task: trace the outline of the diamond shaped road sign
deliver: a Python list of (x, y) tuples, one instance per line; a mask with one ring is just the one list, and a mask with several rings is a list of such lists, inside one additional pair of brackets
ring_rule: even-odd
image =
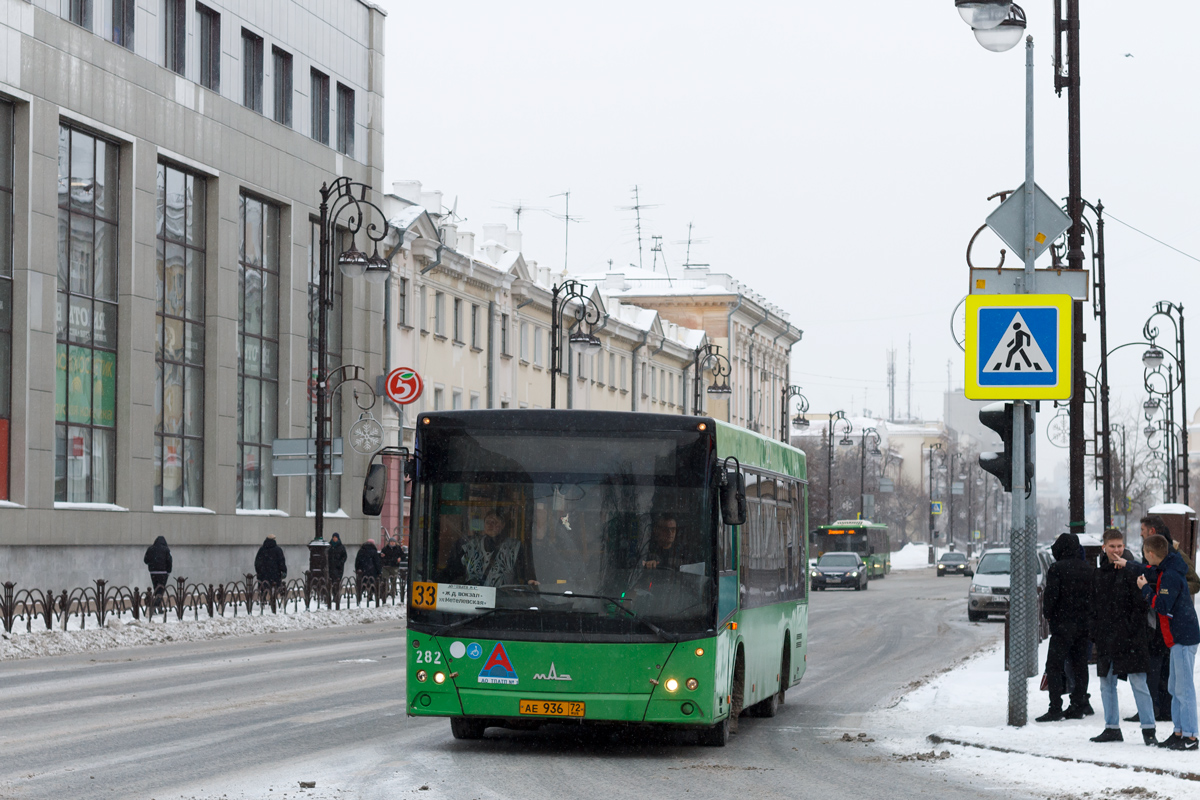
[[(1023, 184), (986, 218), (986, 224), (1017, 254), (1023, 257), (1025, 245), (1025, 193)], [(1034, 192), (1035, 258), (1040, 256), (1052, 242), (1070, 227), (1070, 217), (1035, 183)]]

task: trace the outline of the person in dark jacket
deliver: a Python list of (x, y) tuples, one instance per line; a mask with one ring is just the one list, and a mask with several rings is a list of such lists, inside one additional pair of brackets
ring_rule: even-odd
[[(1094, 582), (1094, 567), (1079, 558), (1080, 544), (1076, 534), (1063, 533), (1052, 546), (1051, 551), (1056, 560), (1047, 572), (1042, 611), (1049, 624), (1051, 635), (1046, 665), (1050, 698), (1048, 711), (1035, 720), (1041, 722), (1080, 718), (1092, 712), (1088, 698), (1088, 666), (1087, 653), (1088, 631)], [(1069, 660), (1073, 681), (1070, 706), (1064, 711), (1062, 707), (1062, 696), (1065, 692), (1063, 663)]]
[(155, 540), (147, 549), (144, 556), (144, 563), (147, 565), (152, 583), (154, 595), (154, 607), (157, 608), (160, 604), (165, 591), (167, 579), (173, 568), (173, 563), (171, 553), (165, 537), (160, 535)]
[(378, 579), (382, 573), (383, 562), (374, 540), (369, 538), (360, 548), (356, 556), (355, 565), (356, 572), (360, 572), (363, 578), (373, 578)]
[(340, 538), (340, 534), (336, 532), (331, 536), (328, 560), (331, 586), (335, 591), (342, 581), (348, 554), (345, 547)]
[(1171, 714), (1174, 731), (1160, 746), (1175, 750), (1199, 750), (1196, 695), (1194, 680), (1195, 659), (1200, 640), (1200, 627), (1186, 579), (1187, 566), (1166, 537), (1155, 535), (1144, 540), (1143, 551), (1152, 568), (1137, 578), (1137, 583), (1157, 617), (1158, 629), (1170, 653), (1170, 672)]
[(1122, 741), (1117, 693), (1117, 679), (1127, 679), (1134, 693), (1144, 744), (1157, 745), (1153, 702), (1146, 680), (1146, 670), (1150, 660), (1149, 647), (1150, 629), (1146, 622), (1147, 604), (1137, 583), (1138, 573), (1130, 569), (1118, 569), (1115, 563), (1124, 556), (1124, 536), (1118, 529), (1108, 529), (1103, 535), (1103, 559), (1097, 572), (1091, 614), (1091, 638), (1095, 645), (1098, 675), (1105, 718), (1105, 730), (1091, 742)]
[(277, 545), (275, 534), (269, 534), (258, 551), (255, 560), (255, 567), (257, 579), (262, 583), (277, 586), (286, 578), (287, 572), (285, 556), (283, 550)]
[(382, 572), (388, 592), (391, 596), (398, 596), (397, 591), (400, 563), (405, 560), (405, 552), (395, 537), (388, 536), (384, 547), (381, 552)]

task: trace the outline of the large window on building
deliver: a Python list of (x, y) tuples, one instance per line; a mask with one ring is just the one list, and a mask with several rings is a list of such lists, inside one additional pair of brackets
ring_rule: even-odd
[(90, 30), (92, 26), (92, 0), (68, 0), (68, 15), (71, 22), (86, 28)]
[(164, 66), (180, 75), (185, 73), (186, 57), (186, 7), (185, 0), (164, 0), (164, 12), (163, 16), (164, 32)]
[(0, 500), (8, 500), (9, 436), (11, 412), (12, 356), (12, 275), (14, 211), (13, 200), (14, 172), (14, 110), (12, 104), (0, 100)]
[[(318, 283), (320, 263), (320, 223), (314, 220), (310, 224), (309, 271), (309, 361), (310, 387), (314, 386), (318, 371)], [(328, 309), (326, 321), (327, 341), (326, 371), (331, 372), (342, 366), (342, 324), (343, 278), (341, 271), (335, 266), (331, 270), (333, 283), (332, 307)], [(330, 425), (326, 432), (330, 440), (341, 436), (342, 405), (343, 399), (340, 390), (330, 401)], [(325, 512), (335, 512), (340, 508), (341, 488), (341, 476), (331, 475), (326, 485), (325, 498)], [(308, 438), (316, 438), (316, 417), (315, 391), (310, 391), (308, 406)], [(310, 512), (315, 511), (315, 480), (311, 477), (306, 480), (307, 490), (306, 508)], [(351, 239), (343, 230), (338, 236), (338, 245), (333, 248), (333, 258), (336, 265), (336, 257), (349, 246)]]
[(112, 0), (112, 41), (130, 50), (134, 49), (134, 28), (136, 0)]
[(279, 336), (280, 214), (279, 207), (244, 193), (239, 200), (240, 221), (239, 270), (238, 468), (237, 473), (237, 507), (243, 509), (276, 509), (276, 480), (270, 472), (271, 448), (277, 435), (279, 384), (278, 356)]
[(55, 499), (61, 502), (115, 502), (117, 299), (118, 165), (119, 147), (81, 130), (60, 126), (58, 172), (58, 272), (56, 316), (56, 432)]
[(293, 59), (291, 54), (277, 47), (272, 47), (273, 61), (273, 80), (274, 120), (291, 128), (292, 122), (293, 66)]
[(264, 58), (262, 37), (242, 28), (243, 57), (242, 61), (243, 71), (243, 105), (261, 114), (263, 109)]
[(199, 50), (200, 68), (199, 83), (212, 91), (219, 92), (220, 86), (220, 64), (221, 54), (220, 31), (220, 13), (198, 2), (196, 6), (199, 37)]
[(329, 114), (330, 110), (329, 77), (317, 70), (311, 69), (311, 90), (310, 94), (311, 112), (310, 134), (312, 138), (323, 144), (329, 145)]
[(206, 179), (160, 162), (157, 175), (157, 206), (156, 229), (157, 243), (155, 435), (155, 504), (165, 506), (203, 506), (204, 429), (205, 275)]
[(344, 154), (354, 156), (355, 111), (355, 94), (353, 89), (338, 82), (337, 89), (338, 123), (337, 140), (337, 150)]

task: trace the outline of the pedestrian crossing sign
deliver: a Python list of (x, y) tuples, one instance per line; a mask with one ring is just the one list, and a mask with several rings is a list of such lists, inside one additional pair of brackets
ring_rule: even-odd
[(1070, 398), (1072, 391), (1072, 298), (1068, 295), (969, 295), (966, 300), (965, 379), (966, 398), (980, 400), (1064, 400)]

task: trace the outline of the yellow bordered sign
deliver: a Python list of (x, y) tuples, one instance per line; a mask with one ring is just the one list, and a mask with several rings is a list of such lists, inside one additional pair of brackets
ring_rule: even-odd
[(978, 400), (1067, 400), (1072, 395), (1072, 298), (1068, 295), (1021, 294), (1017, 295), (969, 295), (966, 301), (965, 371), (965, 397)]

